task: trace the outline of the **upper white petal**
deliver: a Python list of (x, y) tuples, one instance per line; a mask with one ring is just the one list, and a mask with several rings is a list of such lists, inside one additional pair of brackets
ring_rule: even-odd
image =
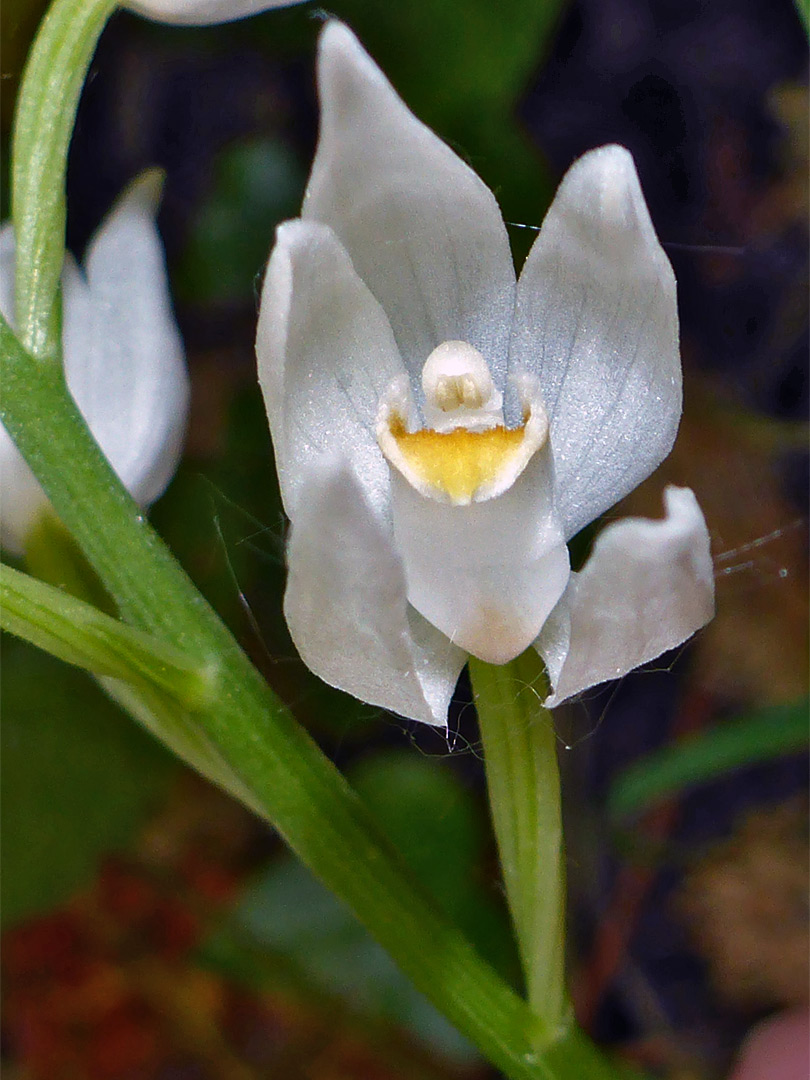
[(681, 414), (681, 380), (675, 281), (671, 267), (656, 237), (629, 152), (616, 145), (589, 152), (575, 163), (564, 178), (520, 276), (510, 361), (538, 374), (550, 418), (560, 509), (568, 538), (637, 486), (670, 453)]
[(388, 506), (389, 472), (375, 439), (374, 426), (379, 400), (394, 377), (404, 371), (389, 323), (379, 304), (354, 271), (351, 260), (330, 228), (317, 222), (296, 220), (280, 226), (264, 282), (256, 341), (259, 375), (273, 439), (282, 495), (288, 515), (294, 519), (298, 491), (310, 460), (328, 451), (340, 451), (352, 461), (367, 495), (379, 510)]
[(396, 471), (392, 476), (395, 541), (404, 563), (410, 601), (423, 616), (463, 649), (491, 663), (505, 663), (529, 647), (565, 588), (569, 572), (568, 554), (554, 509), (551, 455), (547, 444), (538, 450), (508, 491), (487, 501), (453, 506), (421, 495)]
[(447, 710), (466, 655), (408, 607), (403, 566), (393, 547), (388, 526), (372, 506), (348, 463), (330, 454), (309, 461), (288, 544), (288, 581), (283, 608), (294, 643), (307, 666), (326, 682), (359, 698), (410, 718), (440, 726), (446, 724)]
[(322, 128), (302, 215), (330, 224), (345, 245), (356, 269), (385, 309), (415, 386), (429, 353), (445, 340), (467, 341), (484, 355), (497, 386), (503, 386), (514, 299), (514, 273), (507, 236), (495, 198), (470, 168), (410, 112), (346, 26), (332, 20), (321, 34), (319, 69)]
[(687, 640), (714, 615), (714, 581), (708, 529), (692, 490), (667, 487), (665, 494), (666, 517), (662, 520), (629, 518), (610, 525), (598, 535), (591, 556), (580, 573), (572, 573), (566, 592), (534, 645), (545, 659), (554, 692), (545, 703), (550, 708), (596, 684), (619, 677)]
[(137, 501), (146, 506), (160, 496), (174, 473), (181, 453), (188, 411), (189, 385), (182, 342), (173, 315), (162, 245), (154, 220), (159, 187), (155, 173), (145, 173), (121, 196), (89, 245), (86, 261), (86, 282), (68, 262), (63, 280), (63, 341), (65, 374), (69, 388), (96, 439), (123, 483)]
[(289, 6), (302, 0), (126, 0), (125, 6), (139, 14), (156, 21), (172, 24), (189, 25), (203, 25), (233, 21), (271, 8)]

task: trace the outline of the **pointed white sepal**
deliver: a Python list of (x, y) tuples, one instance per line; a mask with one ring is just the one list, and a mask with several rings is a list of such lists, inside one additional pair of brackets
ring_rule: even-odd
[(416, 385), (428, 355), (444, 341), (467, 341), (484, 355), (497, 387), (504, 388), (509, 335), (514, 303), (515, 275), (505, 226), (493, 195), (474, 172), (406, 107), (381, 71), (344, 24), (331, 19), (321, 33), (318, 68), (321, 115), (319, 141), (301, 216), (330, 225), (346, 248), (356, 270), (384, 308), (406, 365)]
[(608, 146), (589, 152), (576, 161), (565, 176), (520, 275), (510, 361), (538, 376), (550, 419), (558, 492), (558, 504), (567, 539), (636, 487), (670, 453), (681, 415), (681, 378), (675, 281), (671, 266), (656, 237), (630, 153), (620, 146)]

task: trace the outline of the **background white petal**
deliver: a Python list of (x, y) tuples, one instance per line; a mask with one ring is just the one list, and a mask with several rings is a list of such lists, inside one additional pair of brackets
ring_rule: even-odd
[[(67, 385), (94, 436), (124, 484), (136, 500), (147, 506), (162, 493), (177, 467), (186, 423), (189, 388), (182, 343), (172, 313), (162, 245), (153, 219), (160, 190), (160, 175), (155, 171), (143, 174), (120, 198), (92, 240), (88, 250), (86, 277), (68, 252), (61, 277), (63, 316), (63, 357)], [(26, 535), (48, 503), (38, 483), (4, 429), (0, 428), (0, 474), (2, 478), (2, 546), (17, 554), (23, 554)], [(0, 309), (13, 326), (15, 242), (11, 224), (0, 229)]]
[(289, 6), (302, 0), (127, 0), (125, 7), (155, 21), (184, 25), (202, 25), (232, 21), (276, 7)]
[(575, 163), (564, 178), (520, 276), (510, 362), (538, 374), (550, 419), (561, 514), (568, 538), (637, 486), (670, 453), (681, 414), (681, 382), (675, 280), (671, 267), (656, 237), (629, 152), (616, 145), (591, 151)]
[(297, 494), (309, 461), (327, 451), (339, 451), (351, 459), (367, 495), (379, 510), (388, 503), (389, 473), (373, 432), (379, 400), (394, 377), (404, 371), (389, 323), (376, 300), (356, 274), (348, 256), (331, 229), (318, 223), (298, 220), (280, 226), (264, 282), (256, 342), (259, 375), (274, 444), (282, 496), (288, 516), (294, 519)]
[(324, 681), (360, 699), (410, 718), (439, 726), (446, 724), (447, 710), (466, 654), (408, 610), (403, 566), (392, 545), (389, 530), (368, 501), (349, 464), (327, 454), (310, 463), (288, 543), (288, 578), (283, 610), (294, 642), (305, 664)]
[(358, 272), (385, 309), (402, 354), (416, 384), (429, 353), (444, 340), (464, 340), (481, 351), (499, 387), (503, 387), (514, 296), (514, 272), (507, 235), (494, 196), (466, 164), (410, 112), (346, 26), (332, 20), (321, 34), (319, 70), (321, 125), (319, 144), (301, 215), (330, 224), (345, 245)]
[(15, 321), (15, 237), (12, 223), (8, 222), (0, 227), (0, 311), (12, 327)]
[(189, 384), (182, 343), (172, 311), (163, 250), (154, 219), (160, 185), (158, 173), (146, 172), (122, 195), (91, 242), (86, 259), (86, 283), (73, 271), (64, 278), (64, 360), (67, 383), (95, 438), (124, 484), (136, 500), (147, 506), (162, 493), (177, 467), (185, 431), (189, 397)]
[(568, 554), (554, 510), (551, 456), (547, 443), (534, 457), (509, 490), (494, 499), (465, 506), (453, 506), (422, 496), (399, 473), (392, 476), (394, 527), (397, 548), (404, 560), (410, 602), (422, 615), (460, 647), (486, 661), (504, 664), (530, 645), (565, 588), (569, 572)]
[[(0, 546), (15, 555), (23, 555), (25, 537), (37, 518), (48, 506), (48, 502), (39, 484), (4, 427), (0, 424)], [(10, 223), (0, 227), (0, 312), (13, 327), (15, 306), (14, 295), (15, 247), (13, 228)]]
[(544, 704), (551, 707), (595, 684), (617, 678), (685, 641), (714, 615), (714, 581), (708, 529), (692, 490), (667, 487), (665, 494), (666, 517), (662, 520), (629, 518), (606, 527), (597, 538), (593, 550), (581, 573), (572, 573), (566, 593), (535, 644), (547, 664), (554, 692)]

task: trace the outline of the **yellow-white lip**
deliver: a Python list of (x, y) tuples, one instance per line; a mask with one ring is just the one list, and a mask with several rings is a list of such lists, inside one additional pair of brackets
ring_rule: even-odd
[[(423, 378), (427, 416), (441, 411), (439, 431), (435, 426), (411, 430), (414, 411), (409, 385), (403, 376), (393, 381), (381, 401), (376, 424), (377, 440), (386, 459), (421, 495), (456, 507), (489, 500), (509, 489), (548, 437), (548, 421), (536, 379), (524, 373), (512, 377), (522, 400), (523, 424), (514, 428), (504, 426), (500, 394), (495, 391), (485, 366), (483, 376), (476, 356), (467, 371), (459, 370), (458, 348), (451, 357), (454, 369), (439, 377), (431, 370), (431, 379)], [(457, 346), (464, 343), (446, 343), (431, 354), (424, 368), (436, 369), (435, 356), (448, 345)], [(450, 396), (448, 387), (466, 390)]]

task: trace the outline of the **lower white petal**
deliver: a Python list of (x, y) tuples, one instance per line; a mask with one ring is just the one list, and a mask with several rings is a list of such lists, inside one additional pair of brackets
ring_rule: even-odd
[(565, 594), (534, 645), (545, 660), (554, 692), (545, 703), (550, 708), (598, 683), (619, 677), (684, 642), (714, 616), (714, 583), (709, 534), (702, 513), (692, 490), (670, 487), (665, 490), (666, 517), (662, 520), (631, 518), (610, 525), (598, 536), (591, 555), (581, 572), (572, 574)]
[(446, 724), (448, 706), (467, 655), (408, 608), (404, 571), (383, 518), (374, 510), (348, 463), (329, 454), (310, 463), (301, 491), (287, 549), (288, 579), (283, 609), (295, 644), (306, 665), (327, 683), (373, 704), (410, 718), (438, 726)]
[(427, 620), (465, 650), (488, 662), (503, 663), (515, 657), (531, 644), (565, 588), (569, 573), (568, 554), (554, 509), (551, 453), (548, 444), (539, 449), (509, 490), (487, 501), (454, 506), (421, 495), (402, 475), (392, 469), (394, 528), (397, 548), (404, 561), (410, 602)]

